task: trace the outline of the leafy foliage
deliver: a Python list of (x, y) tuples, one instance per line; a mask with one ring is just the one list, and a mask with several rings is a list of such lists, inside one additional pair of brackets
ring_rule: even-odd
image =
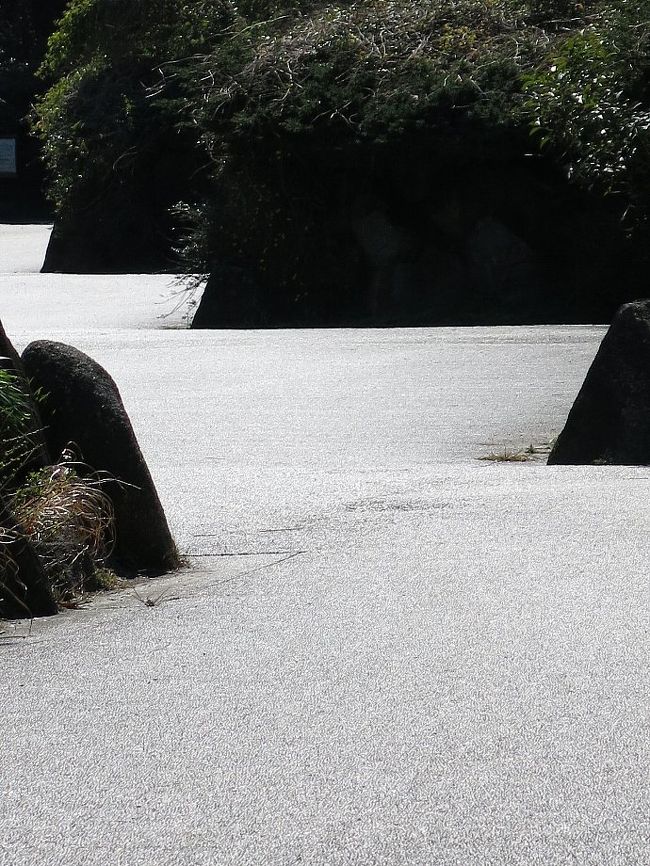
[(54, 82), (38, 106), (35, 127), (44, 143), (46, 159), (52, 170), (51, 195), (59, 211), (91, 205), (96, 199), (122, 184), (125, 199), (133, 179), (146, 172), (149, 160), (178, 135), (183, 105), (178, 94), (162, 76), (161, 67), (203, 47), (206, 40), (227, 27), (233, 13), (228, 2), (185, 3), (178, 0), (75, 0), (69, 4), (57, 30), (51, 37), (40, 74)]
[(526, 110), (531, 115), (542, 146), (548, 147), (566, 164), (569, 175), (581, 183), (624, 195), (628, 207), (635, 208), (637, 217), (646, 218), (650, 197), (650, 19), (647, 4), (638, 0), (624, 0), (624, 2), (600, 5), (589, 17), (582, 28), (562, 35), (538, 67), (525, 76)]
[(177, 143), (187, 202), (176, 210), (176, 219), (194, 214), (188, 235), (180, 241), (195, 268), (218, 254), (213, 226), (229, 208), (227, 200), (215, 206), (215, 188), (199, 202), (210, 178), (233, 189), (239, 173), (248, 172), (258, 185), (260, 206), (274, 207), (259, 184), (261, 164), (278, 151), (292, 153), (292, 143), (304, 138), (338, 147), (343, 142), (389, 142), (412, 132), (448, 129), (473, 119), (493, 128), (533, 129), (533, 144), (546, 150), (576, 182), (625, 196), (621, 205), (641, 220), (649, 205), (648, 149), (649, 67), (646, 0), (457, 0), (322, 2), (303, 0), (72, 0), (50, 44), (42, 72), (53, 84), (38, 108), (36, 128), (43, 140), (52, 178), (51, 192), (59, 212), (87, 207), (118, 189), (120, 202), (135, 201), (157, 187), (150, 168), (174, 139)]
[(0, 494), (7, 487), (11, 487), (20, 471), (30, 463), (32, 457), (38, 450), (39, 445), (34, 435), (36, 421), (31, 401), (25, 392), (23, 380), (12, 370), (0, 368), (0, 440), (2, 448), (0, 455)]
[(382, 138), (403, 132), (409, 124), (433, 120), (436, 112), (480, 105), (487, 111), (516, 82), (518, 70), (535, 55), (537, 36), (522, 27), (516, 14), (508, 16), (503, 2), (476, 2), (472, 0), (436, 0), (414, 4), (393, 0), (374, 0), (362, 3), (339, 3), (316, 9), (279, 28), (274, 24), (260, 24), (252, 59), (233, 76), (221, 68), (219, 53), (206, 56), (197, 69), (205, 91), (203, 121), (209, 129), (211, 118), (233, 117), (246, 131), (272, 124), (295, 133), (327, 125), (343, 126), (358, 134)]

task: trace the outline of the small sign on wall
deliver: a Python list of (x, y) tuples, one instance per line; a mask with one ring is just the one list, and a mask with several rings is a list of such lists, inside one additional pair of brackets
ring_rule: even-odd
[(16, 137), (0, 137), (0, 177), (15, 177), (17, 174), (16, 151)]

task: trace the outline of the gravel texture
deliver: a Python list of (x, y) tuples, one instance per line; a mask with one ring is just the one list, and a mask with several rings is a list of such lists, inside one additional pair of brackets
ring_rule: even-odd
[(180, 547), (193, 558), (187, 571), (114, 594), (50, 620), (5, 625), (0, 644), (4, 699), (0, 727), (0, 864), (201, 866), (317, 864), (321, 866), (511, 866), (631, 866), (648, 860), (648, 508), (650, 473), (646, 467), (545, 467), (539, 454), (524, 462), (483, 461), (477, 458), (542, 445), (559, 432), (604, 331), (602, 327), (573, 327), (235, 332), (164, 330), (151, 310), (165, 278), (15, 276), (7, 258), (0, 260), (0, 316), (17, 346), (42, 337), (71, 342), (106, 366), (119, 385)]

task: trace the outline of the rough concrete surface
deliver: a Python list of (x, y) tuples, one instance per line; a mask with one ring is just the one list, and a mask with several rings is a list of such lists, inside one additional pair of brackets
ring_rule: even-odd
[(0, 640), (4, 700), (0, 724), (0, 864), (72, 866), (204, 864), (358, 866), (642, 864), (648, 859), (648, 532), (649, 470), (628, 467), (546, 467), (537, 459), (521, 463), (480, 461), (492, 452), (543, 444), (559, 432), (604, 331), (593, 327), (233, 332), (158, 330), (142, 305), (162, 290), (157, 278), (138, 276), (114, 289), (114, 324), (105, 308), (105, 278), (79, 277), (75, 302), (47, 276), (0, 274), (0, 316), (17, 346), (42, 337), (71, 342), (106, 366), (118, 383), (181, 549), (193, 558), (187, 571), (103, 597), (82, 610), (5, 628)]

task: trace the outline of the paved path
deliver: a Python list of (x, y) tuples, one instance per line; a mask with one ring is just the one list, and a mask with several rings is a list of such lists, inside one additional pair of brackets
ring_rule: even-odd
[[(592, 327), (238, 332), (193, 332), (161, 328), (154, 303), (165, 293), (165, 277), (62, 278), (13, 273), (8, 256), (0, 280), (0, 316), (19, 345), (44, 336), (71, 341), (106, 365), (120, 385), (182, 549), (193, 556), (191, 570), (140, 588), (141, 597), (162, 598), (149, 608), (130, 591), (109, 595), (80, 611), (6, 630), (0, 641), (5, 688), (0, 735), (0, 864), (152, 864), (428, 866), (435, 864), (643, 864), (648, 855), (647, 746), (648, 507), (650, 474), (647, 469), (492, 463), (476, 459), (502, 449), (541, 445), (558, 432), (603, 333)], [(38, 230), (20, 259), (25, 272), (36, 257)]]

